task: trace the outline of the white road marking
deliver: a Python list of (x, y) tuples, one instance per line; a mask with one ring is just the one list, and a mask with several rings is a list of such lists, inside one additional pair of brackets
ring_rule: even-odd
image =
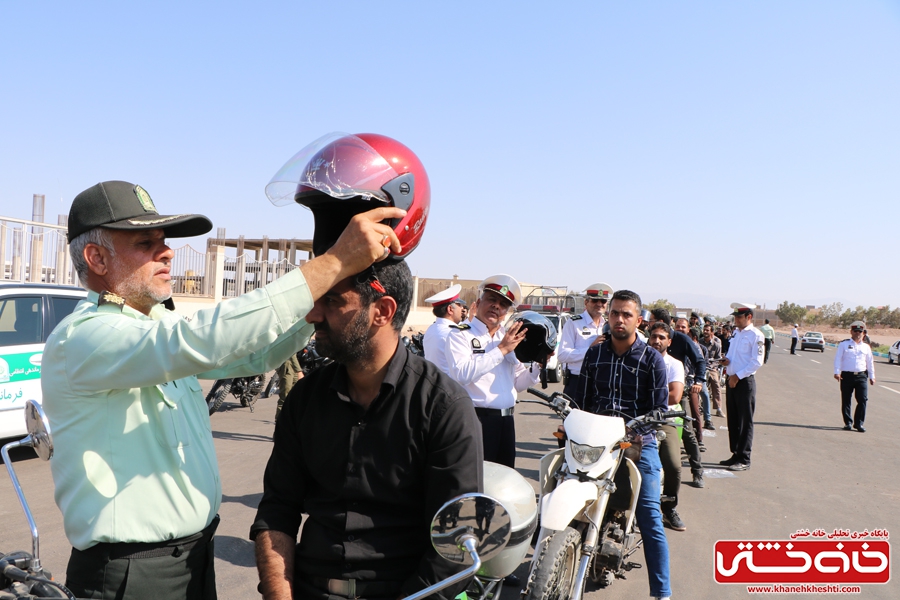
[(817, 361), (813, 359), (809, 359), (813, 362), (819, 364), (821, 364), (820, 361)]
[(898, 391), (883, 385), (878, 386), (881, 387), (885, 389), (895, 393), (900, 394), (900, 391)]

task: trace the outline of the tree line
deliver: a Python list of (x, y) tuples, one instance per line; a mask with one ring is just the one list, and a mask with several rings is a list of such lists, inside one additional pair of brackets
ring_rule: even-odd
[(863, 321), (869, 326), (879, 325), (890, 328), (900, 328), (900, 308), (892, 309), (888, 306), (866, 308), (860, 305), (853, 309), (845, 309), (839, 301), (822, 307), (813, 313), (802, 306), (784, 301), (778, 305), (775, 311), (776, 316), (786, 323), (805, 323), (809, 325), (828, 325), (841, 328), (845, 328), (855, 321)]

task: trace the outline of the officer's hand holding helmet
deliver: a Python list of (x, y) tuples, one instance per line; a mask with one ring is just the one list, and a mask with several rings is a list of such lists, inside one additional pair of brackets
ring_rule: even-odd
[(518, 344), (515, 349), (516, 358), (521, 362), (536, 362), (542, 365), (546, 365), (548, 359), (555, 351), (557, 344), (557, 330), (551, 321), (541, 314), (529, 310), (516, 314), (515, 319), (526, 332), (525, 339)]

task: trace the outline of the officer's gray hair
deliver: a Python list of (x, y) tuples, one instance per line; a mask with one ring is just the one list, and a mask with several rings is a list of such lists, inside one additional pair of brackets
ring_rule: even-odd
[(115, 252), (111, 234), (109, 230), (100, 227), (96, 227), (79, 235), (69, 243), (69, 250), (72, 261), (82, 287), (86, 287), (89, 268), (84, 256), (84, 249), (89, 244), (94, 244), (105, 248), (115, 258)]

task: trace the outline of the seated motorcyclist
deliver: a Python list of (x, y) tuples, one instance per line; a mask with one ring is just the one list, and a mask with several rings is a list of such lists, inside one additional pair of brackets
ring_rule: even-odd
[[(363, 272), (337, 283), (316, 303), (305, 319), (316, 327), (316, 352), (335, 360), (297, 382), (287, 399), (275, 429), (273, 451), (266, 468), (263, 495), (250, 536), (255, 540), (261, 592), (265, 598), (339, 598), (394, 599), (415, 593), (464, 568), (441, 559), (430, 544), (430, 526), (434, 513), (448, 500), (460, 494), (482, 490), (483, 452), (479, 424), (471, 401), (463, 388), (433, 364), (410, 352), (399, 338), (413, 298), (413, 280), (406, 262), (391, 256)], [(327, 194), (300, 181), (295, 200), (312, 207), (316, 221), (313, 245), (317, 256), (333, 242), (328, 220), (346, 218), (367, 203), (361, 189), (357, 197), (330, 202)], [(415, 178), (407, 189), (414, 195), (408, 215), (428, 213), (428, 181), (420, 162), (407, 148), (387, 138), (366, 135), (366, 145), (380, 144), (388, 165), (407, 165)], [(334, 156), (333, 168), (345, 168), (354, 157), (341, 154), (358, 143), (354, 138), (324, 152), (310, 152), (307, 173), (324, 157)], [(395, 230), (406, 255), (419, 242), (412, 227), (401, 222)], [(434, 597), (452, 598), (466, 583), (442, 591)], [(303, 513), (307, 516), (298, 538)]]
[[(668, 404), (668, 387), (666, 366), (662, 355), (638, 338), (636, 331), (641, 321), (641, 299), (635, 292), (620, 290), (612, 294), (607, 317), (611, 333), (604, 342), (589, 349), (585, 355), (575, 401), (590, 412), (616, 411), (629, 419), (657, 411), (665, 411)], [(667, 598), (671, 595), (668, 546), (663, 526), (660, 505), (660, 462), (656, 437), (651, 433), (644, 437), (641, 456), (636, 466), (643, 476), (636, 511), (636, 519), (641, 532), (650, 585), (650, 595), (657, 598)]]

